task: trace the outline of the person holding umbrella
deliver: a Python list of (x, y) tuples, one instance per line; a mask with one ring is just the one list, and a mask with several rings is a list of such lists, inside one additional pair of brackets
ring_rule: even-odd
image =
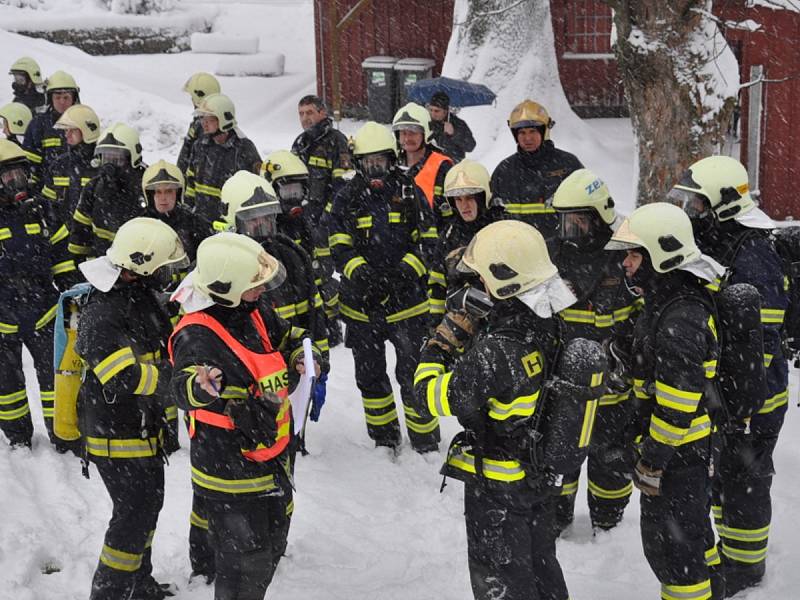
[(456, 162), (463, 160), (467, 152), (474, 150), (476, 143), (471, 131), (466, 122), (450, 111), (450, 97), (445, 91), (436, 91), (426, 105), (431, 117), (431, 131), (433, 143)]

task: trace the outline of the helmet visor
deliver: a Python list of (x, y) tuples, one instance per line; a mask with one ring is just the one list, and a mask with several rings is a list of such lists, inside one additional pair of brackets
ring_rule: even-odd
[(596, 211), (592, 209), (580, 209), (582, 210), (559, 211), (560, 231), (560, 236), (562, 240), (577, 242), (588, 240), (595, 239), (599, 231), (598, 215)]
[(692, 191), (675, 187), (667, 194), (667, 200), (671, 203), (681, 208), (688, 215), (690, 219), (699, 219), (708, 217), (711, 213), (711, 206), (709, 200), (702, 194)]
[(380, 179), (384, 177), (388, 174), (392, 164), (392, 160), (388, 153), (381, 153), (377, 154), (371, 154), (357, 158), (357, 162), (361, 172), (367, 179)]
[(130, 154), (128, 150), (124, 148), (112, 147), (98, 147), (94, 153), (100, 158), (102, 165), (111, 164), (120, 167), (125, 167), (130, 165)]
[(284, 266), (281, 262), (276, 260), (276, 269), (271, 278), (265, 283), (260, 283), (253, 287), (265, 286), (265, 291), (267, 292), (275, 289), (281, 286), (285, 281), (287, 277), (287, 272)]
[(190, 264), (188, 256), (184, 256), (183, 258), (177, 261), (163, 265), (156, 270), (150, 277), (153, 287), (163, 292), (174, 292), (188, 271)]
[(292, 206), (300, 204), (306, 195), (306, 184), (301, 181), (288, 181), (278, 180), (275, 184), (276, 190), (280, 200)]
[(277, 214), (273, 206), (260, 206), (254, 208), (238, 211), (235, 216), (236, 231), (249, 237), (256, 240), (262, 240), (274, 237), (277, 232)]
[(28, 188), (28, 169), (22, 164), (11, 165), (0, 171), (0, 190), (5, 198), (10, 199), (16, 199), (19, 195), (27, 192)]
[(13, 82), (14, 83), (20, 86), (26, 86), (29, 80), (29, 76), (25, 72), (17, 71), (12, 71), (11, 74), (12, 74)]

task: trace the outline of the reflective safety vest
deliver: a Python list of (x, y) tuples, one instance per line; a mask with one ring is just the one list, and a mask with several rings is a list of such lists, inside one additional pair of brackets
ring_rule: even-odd
[(450, 163), (454, 162), (449, 157), (437, 152), (432, 152), (428, 157), (424, 165), (414, 178), (416, 184), (424, 193), (430, 208), (434, 208), (434, 198), (437, 193), (441, 194), (443, 190), (435, 190), (435, 181), (441, 165), (446, 162)]
[[(247, 369), (257, 383), (252, 395), (261, 396), (265, 390), (276, 394), (282, 402), (276, 416), (276, 427), (277, 435), (273, 444), (269, 446), (261, 443), (254, 449), (241, 449), (242, 455), (255, 462), (265, 462), (278, 456), (285, 450), (290, 440), (291, 428), (291, 408), (288, 391), (285, 381), (286, 364), (281, 353), (273, 349), (262, 317), (258, 310), (251, 312), (251, 318), (261, 339), (266, 354), (251, 351), (237, 340), (214, 318), (202, 311), (185, 315), (175, 328), (169, 342), (170, 359), (174, 365), (172, 343), (175, 335), (184, 328), (191, 325), (200, 325), (213, 331), (235, 355)], [(190, 438), (194, 437), (197, 422), (227, 430), (235, 430), (235, 423), (225, 414), (202, 409), (188, 411), (190, 422), (189, 432)]]

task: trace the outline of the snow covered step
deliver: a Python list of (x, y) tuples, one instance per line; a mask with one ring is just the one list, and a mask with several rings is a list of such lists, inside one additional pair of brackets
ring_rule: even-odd
[(230, 56), (220, 57), (219, 61), (215, 70), (215, 74), (223, 76), (256, 76), (269, 77), (284, 75), (285, 55), (280, 53), (260, 53), (243, 56)]
[(191, 49), (193, 53), (239, 54), (254, 54), (258, 53), (259, 45), (259, 38), (256, 36), (239, 36), (227, 35), (219, 33), (193, 33), (191, 37)]

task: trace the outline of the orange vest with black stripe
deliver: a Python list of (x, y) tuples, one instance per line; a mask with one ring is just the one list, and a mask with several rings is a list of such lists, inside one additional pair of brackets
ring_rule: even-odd
[[(274, 383), (285, 381), (280, 375), (286, 371), (287, 366), (280, 352), (273, 349), (261, 314), (256, 310), (251, 313), (252, 321), (261, 339), (265, 352), (264, 354), (251, 351), (237, 340), (214, 318), (203, 311), (184, 315), (170, 337), (168, 348), (171, 362), (173, 362), (172, 340), (182, 328), (192, 325), (198, 325), (208, 328), (216, 334), (247, 369), (255, 381), (251, 388), (251, 393), (257, 397), (263, 394), (264, 388), (276, 394), (281, 403), (276, 418), (276, 439), (271, 446), (260, 444), (254, 449), (242, 449), (242, 455), (249, 460), (257, 462), (266, 462), (280, 455), (286, 448), (290, 440), (291, 430), (291, 409), (287, 386), (282, 383)], [(188, 411), (190, 423), (189, 434), (193, 439), (197, 422), (227, 430), (235, 429), (234, 423), (227, 415), (203, 409)]]
[(437, 175), (442, 164), (446, 162), (450, 163), (454, 162), (450, 158), (443, 154), (436, 152), (432, 152), (427, 158), (423, 166), (414, 178), (416, 185), (423, 191), (430, 208), (434, 207), (434, 190)]

